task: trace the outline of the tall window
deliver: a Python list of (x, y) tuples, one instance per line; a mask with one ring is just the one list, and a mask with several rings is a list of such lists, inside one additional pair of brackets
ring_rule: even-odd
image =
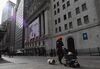
[(84, 15), (84, 22), (85, 24), (89, 23), (89, 18), (87, 14), (85, 17)]
[(70, 29), (73, 28), (72, 22), (69, 22), (69, 27)]
[(59, 19), (58, 17), (58, 23), (62, 22), (61, 21), (60, 17)]
[(57, 12), (60, 13), (60, 9), (58, 7)]
[(55, 20), (55, 26), (57, 24), (57, 20)]
[(59, 0), (57, 3), (57, 6), (59, 6)]
[(71, 6), (70, 5), (70, 1), (67, 1), (67, 7)]
[(68, 12), (68, 18), (71, 18), (72, 17), (71, 12)]
[(62, 5), (63, 11), (66, 7), (65, 4)]
[(56, 4), (54, 4), (54, 10), (56, 8)]
[(86, 3), (85, 2), (83, 5), (82, 3), (82, 11), (88, 10), (87, 9)]
[(66, 31), (68, 28), (66, 23), (64, 26)]
[(54, 12), (54, 15), (56, 15), (56, 9)]
[(77, 20), (77, 24), (78, 26), (82, 25), (82, 23), (81, 18), (78, 18)]
[(76, 15), (80, 13), (80, 8), (78, 6), (76, 9)]
[(63, 15), (64, 20), (68, 19), (67, 18), (66, 15), (67, 14)]
[(56, 29), (55, 27), (55, 33), (59, 32), (58, 31), (57, 27)]
[(61, 32), (61, 26), (59, 26), (59, 32)]

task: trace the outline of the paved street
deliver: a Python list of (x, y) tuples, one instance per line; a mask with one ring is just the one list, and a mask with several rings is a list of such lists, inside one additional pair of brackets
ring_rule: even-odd
[[(0, 69), (73, 69), (73, 68), (67, 67), (66, 67), (62, 65), (57, 62), (56, 65), (51, 65), (47, 64), (47, 61), (48, 57), (44, 57), (32, 56), (16, 56), (12, 58), (10, 58), (7, 56), (3, 56), (4, 59), (8, 61), (10, 61), (10, 64), (9, 62), (5, 63), (1, 63), (0, 65)], [(100, 69), (100, 56), (82, 56), (78, 57), (79, 59), (80, 65), (81, 63), (81, 68), (75, 68), (76, 69)], [(56, 57), (55, 59), (57, 59)]]

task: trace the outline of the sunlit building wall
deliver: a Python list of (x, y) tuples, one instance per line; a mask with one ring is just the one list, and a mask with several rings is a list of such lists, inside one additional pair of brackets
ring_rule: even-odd
[(24, 0), (21, 0), (17, 2), (18, 7), (17, 5), (16, 16), (16, 25), (15, 38), (15, 49), (17, 50), (18, 49), (22, 49), (22, 43), (23, 39), (22, 41), (23, 35), (23, 7), (24, 3), (23, 5)]
[[(15, 11), (15, 4), (10, 1), (8, 1), (5, 6), (3, 10), (2, 19), (2, 24), (3, 28), (7, 31), (6, 32), (4, 39), (2, 40), (2, 44), (4, 45), (1, 45), (5, 48), (7, 47), (12, 48), (14, 48), (14, 37), (15, 31), (14, 33), (15, 27), (14, 28), (15, 24), (15, 15), (14, 17)], [(4, 46), (5, 46), (6, 47), (4, 47)]]

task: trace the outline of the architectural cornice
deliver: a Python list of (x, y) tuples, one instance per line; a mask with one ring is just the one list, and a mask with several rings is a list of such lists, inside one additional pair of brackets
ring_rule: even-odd
[(100, 26), (100, 23), (94, 23), (96, 24), (91, 24), (86, 26), (75, 29), (72, 29), (60, 34), (50, 36), (47, 38), (52, 38), (62, 35), (66, 35), (74, 33), (80, 31), (84, 30), (95, 27)]

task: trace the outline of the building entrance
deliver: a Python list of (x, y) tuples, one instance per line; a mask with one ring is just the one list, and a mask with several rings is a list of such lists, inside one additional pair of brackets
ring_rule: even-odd
[(74, 40), (72, 37), (69, 37), (67, 41), (68, 51), (75, 53), (75, 49)]

